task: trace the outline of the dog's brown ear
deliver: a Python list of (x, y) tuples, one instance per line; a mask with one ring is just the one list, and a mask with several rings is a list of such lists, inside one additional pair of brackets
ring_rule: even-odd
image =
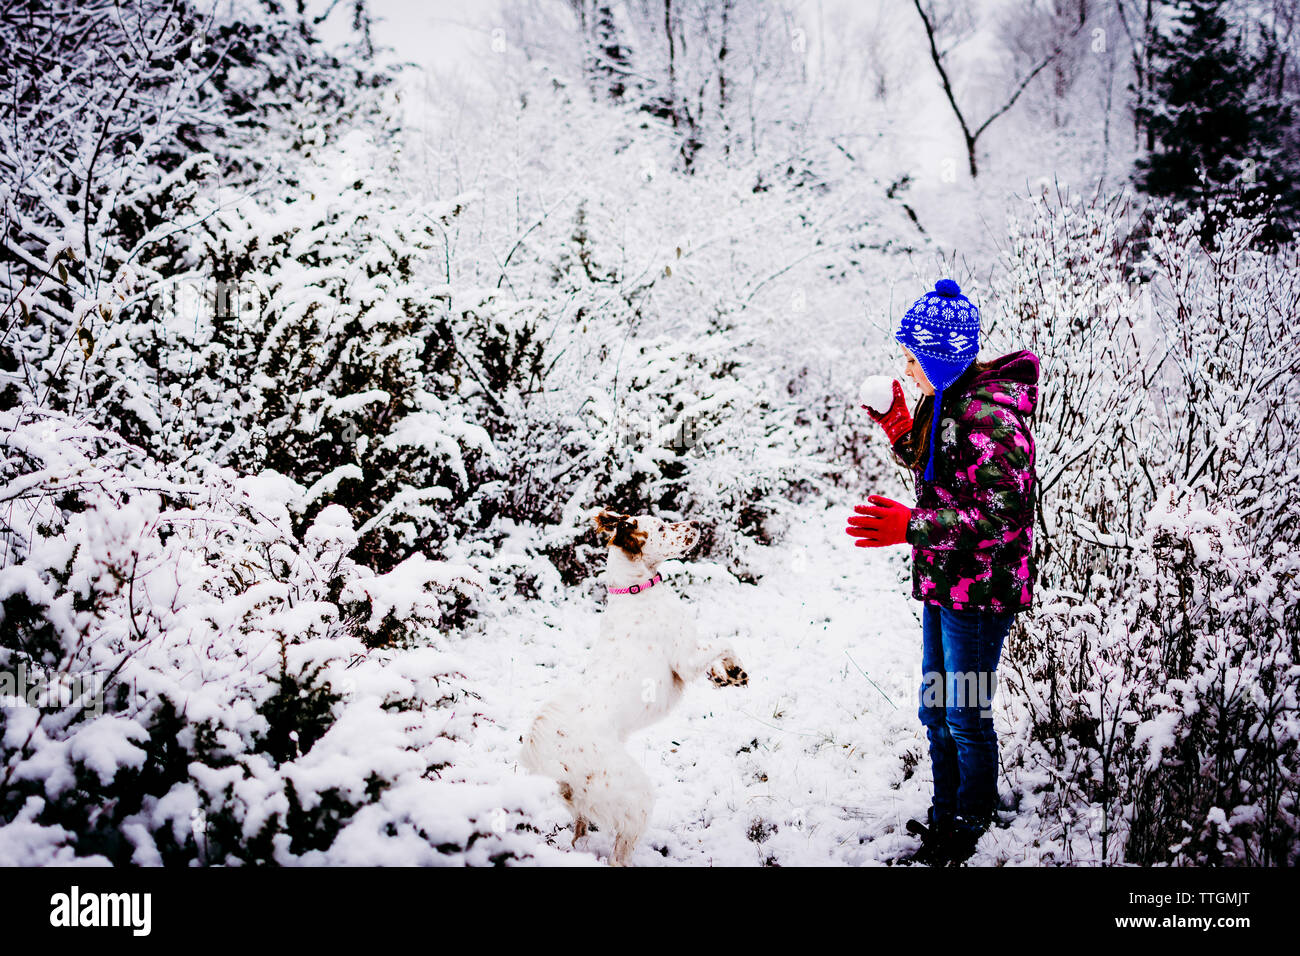
[(647, 532), (637, 530), (635, 519), (630, 515), (612, 512), (605, 508), (592, 519), (598, 530), (605, 537), (607, 546), (620, 547), (630, 558), (640, 554), (642, 546), (648, 537)]
[(621, 549), (631, 558), (640, 555), (643, 544), (648, 538), (648, 532), (637, 530), (635, 519), (625, 515), (620, 517), (613, 534), (611, 544)]
[(593, 521), (597, 529), (604, 534), (611, 534), (615, 531), (620, 519), (626, 519), (627, 515), (620, 515), (603, 508), (598, 514), (594, 516)]

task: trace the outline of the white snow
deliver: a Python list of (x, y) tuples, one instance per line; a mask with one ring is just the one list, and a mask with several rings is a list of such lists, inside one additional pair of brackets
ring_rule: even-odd
[[(763, 554), (765, 578), (755, 587), (686, 560), (664, 575), (697, 611), (700, 631), (729, 634), (750, 676), (749, 687), (720, 689), (698, 680), (668, 719), (630, 738), (629, 749), (655, 784), (656, 802), (648, 831), (633, 855), (633, 865), (879, 865), (917, 845), (902, 827), (909, 817), (923, 818), (931, 796), (928, 748), (916, 711), (921, 677), (919, 603), (911, 599), (907, 549), (857, 550), (842, 529), (851, 503), (809, 506), (786, 544)], [(481, 730), (477, 744), (487, 757), (535, 780), (516, 764), (518, 738), (554, 687), (576, 679), (598, 627), (603, 600), (584, 586), (571, 590), (559, 604), (511, 602), (498, 619), (455, 645), (477, 674), (492, 675), (480, 704), (497, 722)], [(551, 781), (542, 781), (545, 811), (534, 822), (549, 828), (547, 840), (568, 854), (604, 857), (611, 848), (606, 834), (592, 833), (572, 851), (570, 819)], [(1034, 864), (1040, 859), (1031, 822), (1020, 822), (987, 836), (972, 864)], [(1000, 691), (994, 705), (996, 725), (1006, 733)]]

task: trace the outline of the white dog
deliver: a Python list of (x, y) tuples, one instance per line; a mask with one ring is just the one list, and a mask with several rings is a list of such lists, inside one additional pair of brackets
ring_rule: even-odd
[(748, 678), (728, 644), (697, 641), (692, 614), (656, 571), (662, 560), (685, 557), (698, 543), (701, 532), (693, 522), (666, 523), (652, 516), (632, 516), (603, 511), (594, 518), (610, 549), (604, 578), (609, 594), (597, 644), (579, 683), (546, 703), (525, 737), (520, 759), (524, 767), (558, 780), (561, 795), (575, 818), (573, 844), (586, 833), (588, 822), (615, 836), (610, 864), (627, 865), (633, 849), (647, 825), (654, 800), (649, 778), (624, 747), (628, 735), (661, 720), (678, 702), (687, 681), (706, 674), (716, 686), (746, 685)]

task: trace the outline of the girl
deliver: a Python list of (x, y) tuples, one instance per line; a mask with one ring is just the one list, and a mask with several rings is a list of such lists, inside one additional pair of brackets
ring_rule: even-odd
[(922, 682), (919, 715), (927, 731), (935, 787), (927, 825), (910, 819), (908, 829), (923, 836), (921, 848), (907, 860), (942, 865), (967, 860), (992, 819), (997, 803), (997, 745), (991, 711), (997, 663), (1015, 614), (1030, 607), (1035, 573), (1032, 545), (1036, 481), (1030, 420), (1038, 399), (1039, 361), (1031, 351), (1019, 351), (988, 362), (979, 362), (979, 312), (951, 279), (944, 279), (909, 308), (896, 335), (907, 359), (906, 373), (923, 392), (914, 417), (908, 413), (901, 383), (893, 382), (893, 404), (885, 414), (867, 411), (885, 430), (897, 458), (915, 472), (916, 508), (874, 494), (849, 517), (847, 531), (862, 548), (908, 543), (913, 546), (913, 597), (922, 601)]

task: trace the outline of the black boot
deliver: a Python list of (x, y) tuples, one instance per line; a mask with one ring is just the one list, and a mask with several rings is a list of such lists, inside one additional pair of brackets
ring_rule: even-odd
[(988, 828), (991, 820), (987, 817), (965, 817), (960, 815), (953, 818), (948, 834), (945, 850), (949, 865), (961, 865), (973, 855), (980, 838)]
[(927, 812), (927, 822), (923, 823), (915, 819), (909, 819), (905, 825), (909, 833), (920, 836), (921, 844), (918, 849), (900, 858), (898, 862), (903, 865), (920, 864), (934, 866), (946, 865), (948, 861), (948, 845), (953, 825), (953, 818), (948, 816), (935, 817), (933, 807)]

